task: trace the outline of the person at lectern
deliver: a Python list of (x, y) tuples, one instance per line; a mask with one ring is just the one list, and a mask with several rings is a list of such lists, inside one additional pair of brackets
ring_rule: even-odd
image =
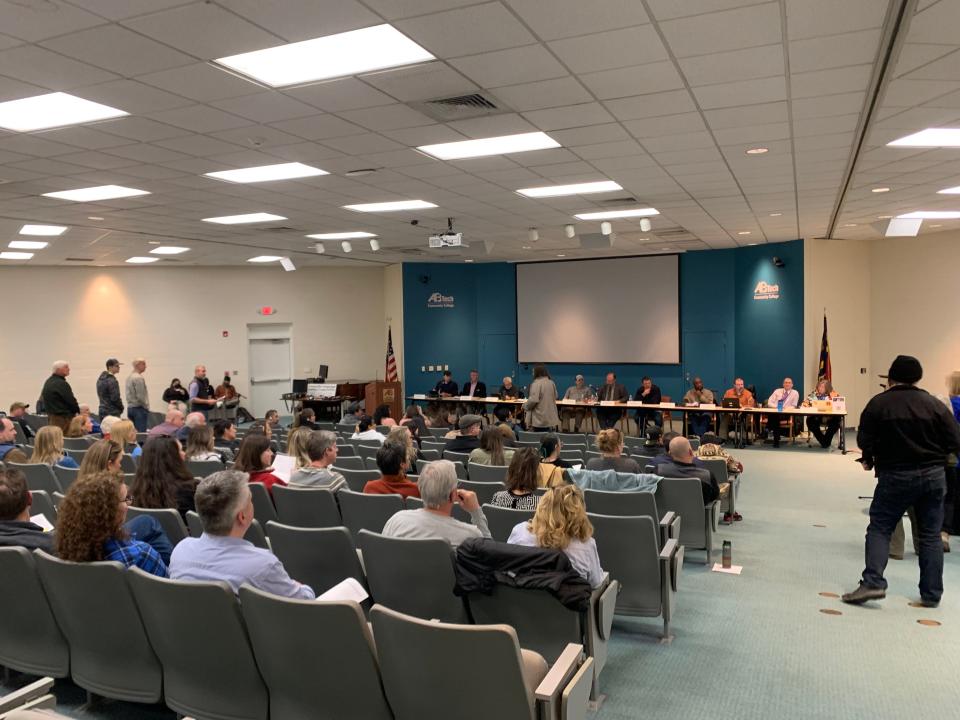
[[(615, 373), (611, 372), (606, 375), (605, 383), (598, 392), (598, 401), (628, 402), (629, 394), (625, 386), (617, 381)], [(621, 409), (611, 408), (597, 408), (597, 416), (601, 429), (608, 429), (614, 427), (623, 414)]]
[[(684, 396), (683, 401), (685, 405), (690, 405), (713, 404), (715, 400), (713, 392), (709, 389), (705, 388), (702, 379), (696, 376), (693, 380), (693, 386)], [(708, 413), (688, 413), (688, 423), (691, 432), (698, 437), (701, 437), (709, 428), (712, 416)]]

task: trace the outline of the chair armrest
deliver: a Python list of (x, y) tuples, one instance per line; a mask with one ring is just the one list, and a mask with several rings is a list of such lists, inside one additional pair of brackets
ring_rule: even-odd
[(583, 658), (583, 645), (568, 642), (565, 648), (549, 670), (544, 678), (535, 690), (535, 696), (538, 701), (551, 701), (555, 699), (566, 685), (568, 680), (576, 673), (580, 666)]
[(53, 687), (54, 682), (52, 678), (48, 677), (44, 677), (22, 688), (0, 697), (0, 713), (7, 713), (23, 706), (48, 694)]
[(674, 518), (678, 517), (674, 511), (667, 511), (660, 520), (660, 527), (667, 527), (673, 522)]
[(661, 545), (665, 545), (669, 539), (679, 539), (680, 535), (682, 519), (680, 515), (672, 511), (668, 511), (660, 520)]
[(594, 658), (587, 658), (583, 664), (562, 692), (560, 707), (560, 720), (580, 720), (586, 717), (589, 706), (594, 678)]
[(659, 555), (659, 560), (662, 562), (668, 562), (678, 550), (679, 546), (679, 542), (675, 539), (670, 539), (665, 544)]
[(617, 598), (621, 590), (621, 586), (618, 580), (609, 580), (609, 574), (606, 575), (607, 580), (596, 593), (596, 613), (597, 629), (602, 640), (608, 641), (612, 632), (612, 624), (614, 617)]
[(715, 532), (718, 530), (719, 522), (719, 516), (720, 500), (715, 500), (705, 506), (705, 520), (708, 526)]

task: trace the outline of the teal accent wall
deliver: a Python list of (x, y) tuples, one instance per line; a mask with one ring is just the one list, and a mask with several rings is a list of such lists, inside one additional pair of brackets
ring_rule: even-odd
[[(744, 248), (686, 253), (679, 255), (681, 362), (676, 364), (624, 364), (616, 365), (548, 364), (561, 392), (582, 372), (589, 384), (601, 385), (607, 372), (613, 371), (632, 393), (646, 374), (668, 395), (678, 400), (689, 386), (689, 378), (700, 374), (707, 386), (721, 391), (732, 384), (735, 375), (742, 375), (762, 393), (769, 393), (788, 373), (801, 383), (803, 342), (803, 245), (797, 241)], [(471, 368), (476, 368), (492, 393), (505, 375), (512, 375), (521, 388), (530, 383), (532, 367), (516, 360), (516, 281), (514, 264), (494, 263), (468, 265), (409, 263), (403, 266), (405, 387), (408, 393), (428, 392), (439, 379), (441, 372), (421, 372), (421, 366), (448, 364), (458, 385), (465, 381)], [(634, 316), (665, 311), (669, 304), (650, 296), (641, 307), (612, 308), (609, 321), (620, 323), (628, 333)], [(781, 300), (754, 301), (753, 290), (760, 278), (781, 285)], [(436, 292), (454, 297), (453, 308), (429, 308), (426, 301)], [(770, 260), (774, 254), (786, 260), (786, 268), (777, 270)]]

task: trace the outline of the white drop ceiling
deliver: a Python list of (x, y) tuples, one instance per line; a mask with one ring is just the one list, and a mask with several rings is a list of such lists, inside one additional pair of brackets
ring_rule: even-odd
[[(0, 132), (0, 243), (5, 247), (25, 222), (67, 225), (70, 229), (24, 264), (33, 265), (117, 265), (160, 244), (188, 246), (191, 251), (151, 265), (238, 265), (255, 255), (289, 255), (299, 266), (386, 263), (408, 260), (519, 260), (721, 248), (818, 236), (881, 237), (880, 215), (960, 207), (960, 200), (935, 191), (960, 184), (960, 149), (888, 148), (889, 140), (930, 127), (960, 123), (960, 0), (910, 0), (895, 43), (888, 36), (899, 0), (800, 0), (278, 0), (0, 0), (0, 102), (59, 90), (130, 112), (130, 117), (39, 132)], [(387, 21), (438, 58), (432, 63), (273, 91), (213, 66), (215, 58), (380, 24)], [(534, 131), (548, 132), (562, 148), (444, 163), (418, 152), (415, 146)], [(598, 233), (599, 222), (576, 222), (572, 215), (623, 206), (657, 207), (651, 232), (641, 232), (638, 219), (614, 221), (615, 242), (609, 250), (583, 250), (563, 233), (570, 222), (582, 233)], [(246, 185), (219, 182), (203, 173), (297, 161), (331, 172), (321, 177)], [(483, 91), (501, 110), (487, 117), (438, 123), (416, 105), (422, 101)], [(88, 205), (42, 197), (43, 193), (107, 184), (147, 189), (151, 195)], [(517, 188), (610, 179), (625, 190), (578, 197), (533, 199), (515, 194)], [(382, 250), (374, 253), (359, 239), (347, 258), (336, 241), (318, 256), (306, 235), (349, 231), (376, 232)], [(358, 214), (342, 205), (423, 199), (439, 207), (417, 212)], [(215, 226), (201, 218), (253, 212), (273, 213), (289, 219), (266, 226)], [(460, 250), (428, 251), (427, 235), (446, 227), (448, 216), (470, 245)], [(868, 124), (873, 80), (890, 45), (895, 50)], [(944, 221), (922, 231), (949, 229), (960, 221)], [(858, 130), (866, 123), (865, 140), (857, 156)], [(770, 149), (759, 156), (744, 153), (757, 145)], [(528, 229), (538, 228), (539, 241), (530, 243)], [(348, 177), (350, 171), (371, 168), (376, 172)]]

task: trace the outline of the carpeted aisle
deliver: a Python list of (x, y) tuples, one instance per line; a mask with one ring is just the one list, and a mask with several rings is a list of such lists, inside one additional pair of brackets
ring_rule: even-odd
[[(704, 552), (688, 551), (682, 578), (671, 643), (658, 643), (658, 623), (651, 619), (618, 619), (601, 687), (608, 696), (597, 717), (606, 720), (647, 717), (738, 719), (950, 717), (956, 712), (955, 684), (960, 667), (960, 539), (954, 539), (958, 550), (945, 556), (945, 596), (939, 609), (911, 609), (907, 603), (918, 599), (918, 568), (907, 521), (907, 549), (904, 561), (891, 560), (886, 573), (890, 586), (886, 600), (857, 608), (817, 594), (824, 591), (838, 594), (856, 587), (863, 564), (863, 545), (869, 502), (856, 496), (873, 494), (873, 478), (849, 455), (803, 447), (753, 447), (734, 452), (747, 466), (738, 506), (745, 519), (731, 527), (721, 525), (720, 540), (732, 540), (734, 563), (745, 566), (740, 577), (712, 573), (701, 562)], [(943, 623), (938, 627), (921, 626), (917, 619), (932, 619)], [(840, 611), (841, 615), (822, 614), (821, 609)]]

